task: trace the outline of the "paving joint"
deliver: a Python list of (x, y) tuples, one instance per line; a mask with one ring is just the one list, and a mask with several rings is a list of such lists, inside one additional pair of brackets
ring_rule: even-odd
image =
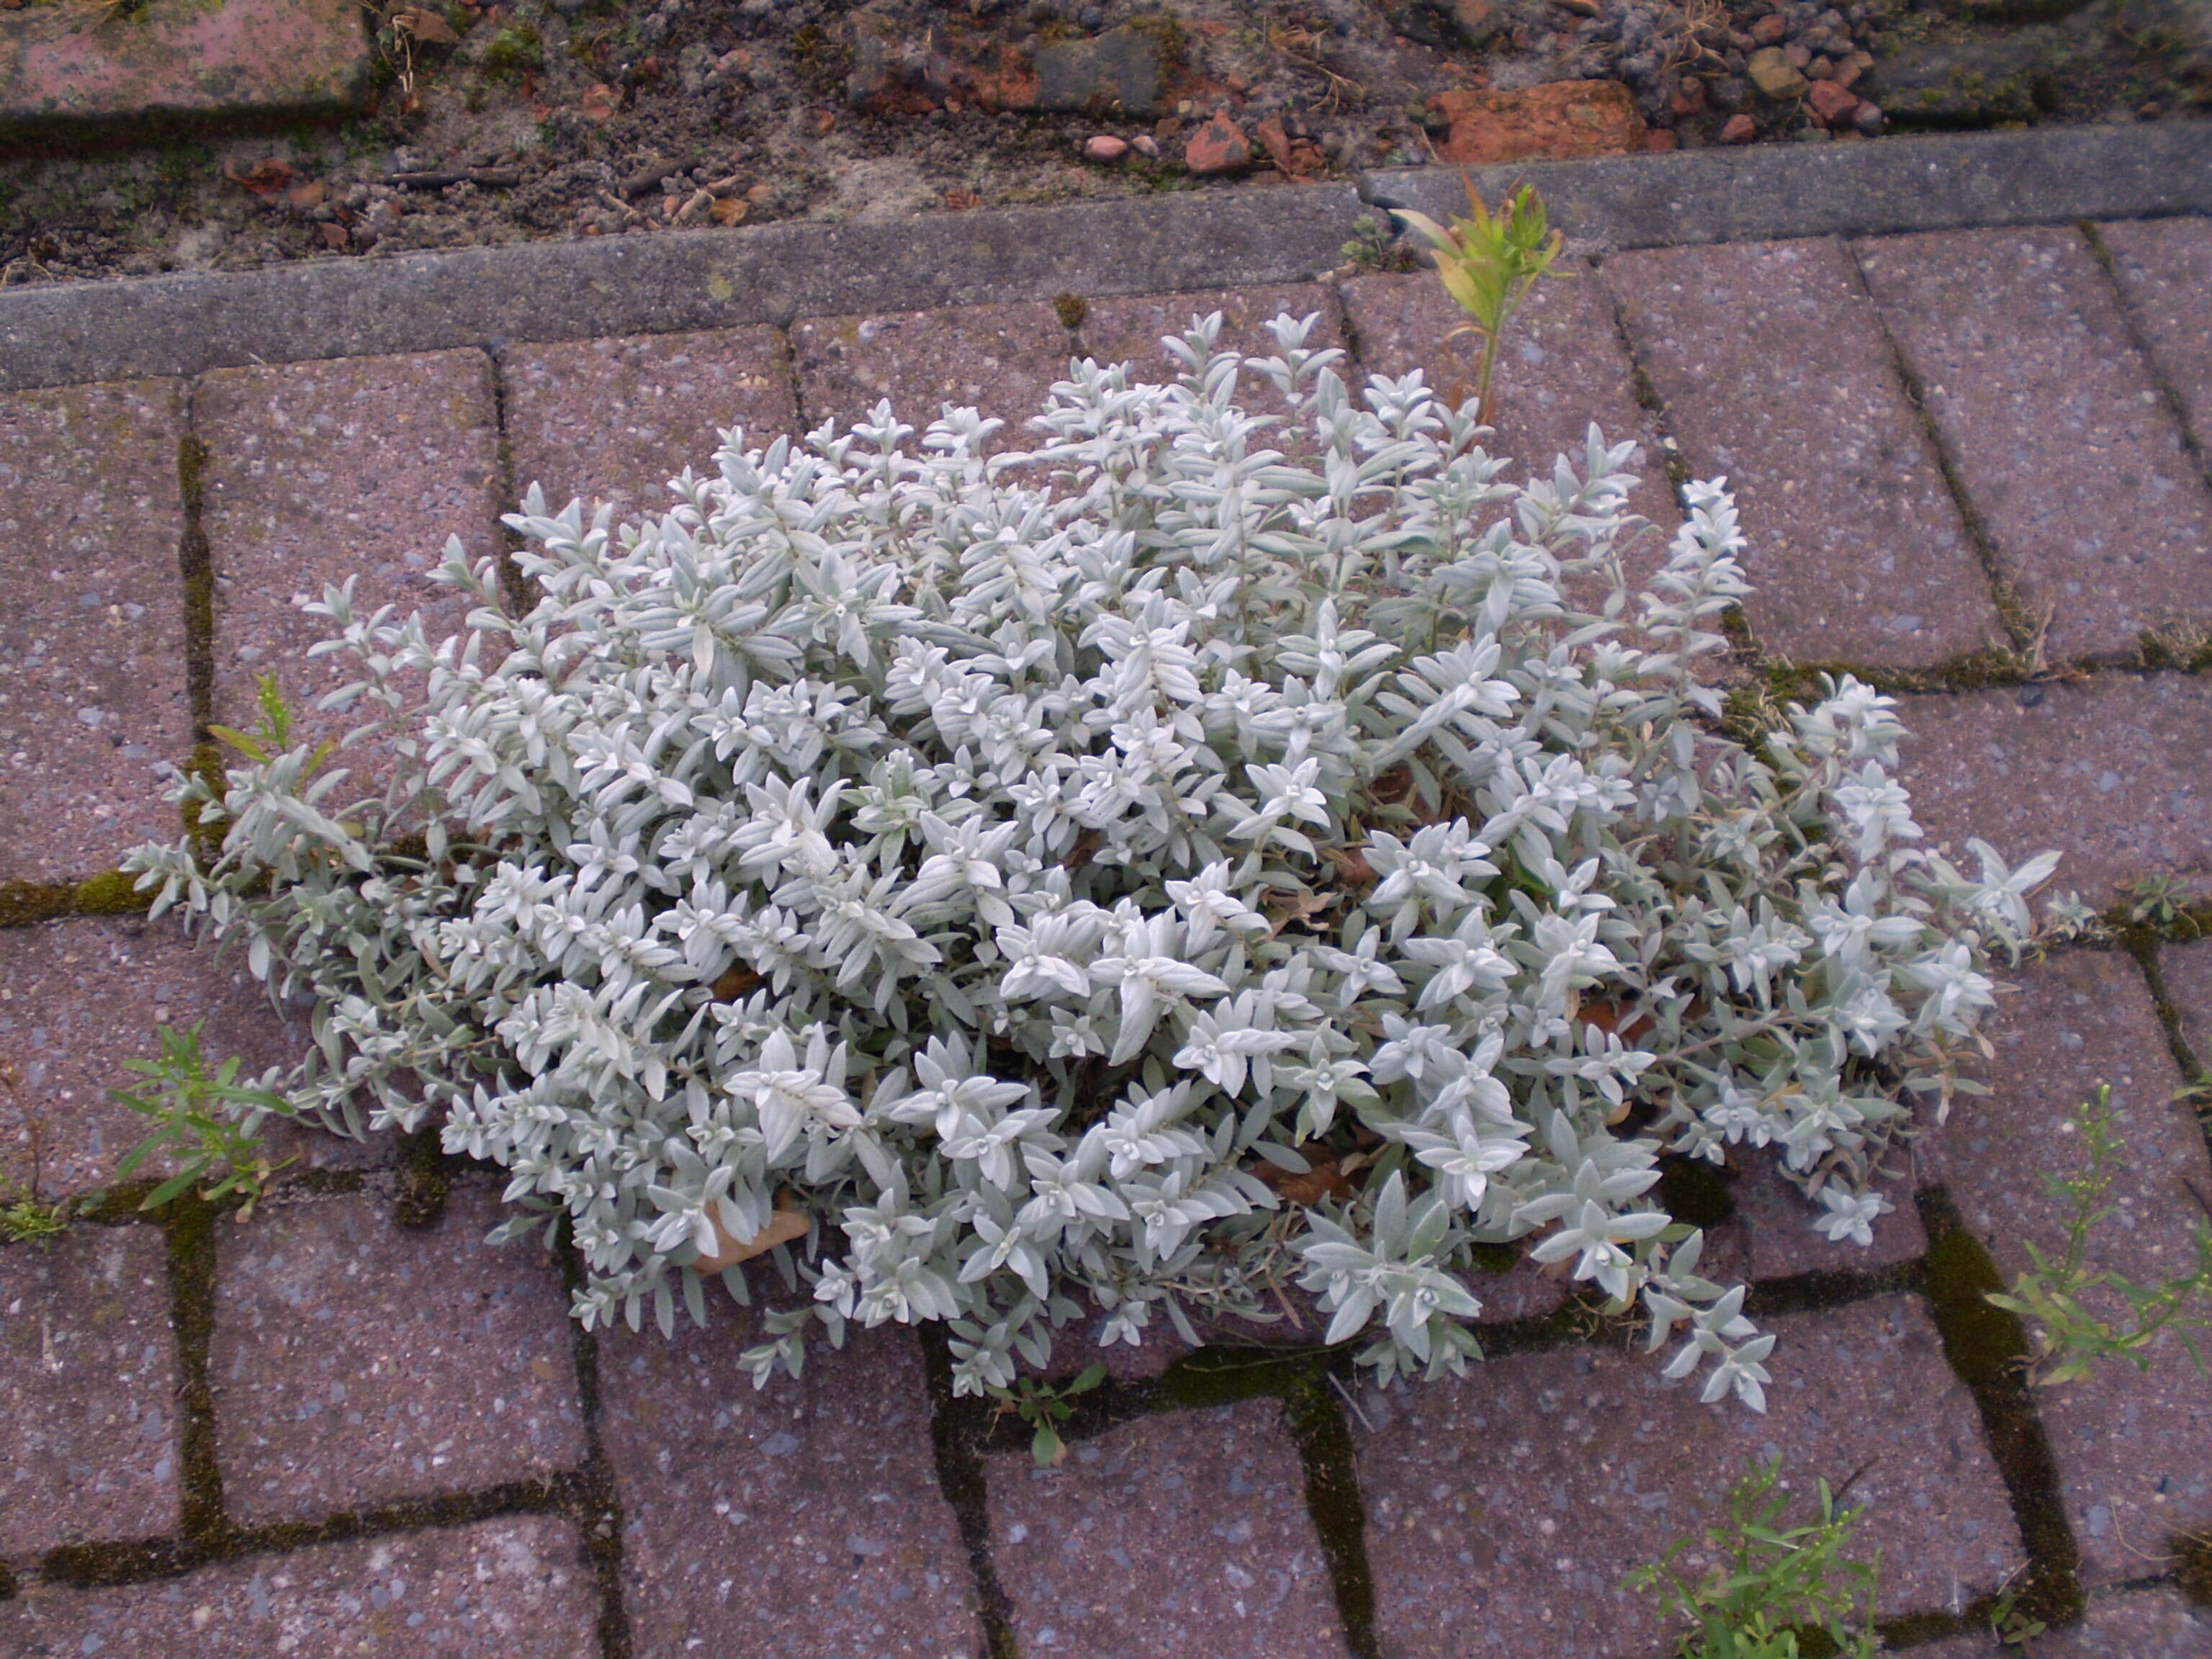
[(1927, 390), (1875, 297), (1856, 240), (1845, 240), (1844, 246), (1850, 269), (1889, 358), (1891, 368), (1932, 454), (1966, 532), (2014, 655), (2029, 665), (2039, 661), (2047, 618), (2039, 621), (2024, 598), (1986, 519), (1974, 501), (1960, 459), (1942, 432), (1928, 398)]
[(1353, 1659), (1383, 1659), (1377, 1623), (1375, 1577), (1365, 1550), (1365, 1511), (1359, 1483), (1357, 1452), (1343, 1403), (1337, 1394), (1338, 1373), (1334, 1368), (1320, 1372), (1282, 1401), (1284, 1422), (1297, 1448), (1304, 1474), (1305, 1504), (1325, 1560), (1345, 1643)]
[(2024, 1371), (2030, 1346), (2020, 1317), (1986, 1301), (1986, 1295), (2006, 1288), (1991, 1257), (1968, 1227), (1945, 1187), (1922, 1187), (1915, 1196), (1929, 1247), (1925, 1261), (1927, 1302), (1952, 1370), (1975, 1401), (1989, 1450), (2009, 1496), (2028, 1564), (2020, 1606), (2054, 1626), (2077, 1619), (2085, 1601), (2080, 1579), (2081, 1553), (2065, 1510), (2056, 1460)]
[(980, 1448), (988, 1426), (976, 1403), (961, 1400), (954, 1394), (949, 1338), (941, 1328), (925, 1327), (916, 1334), (924, 1358), (934, 1468), (940, 1493), (951, 1509), (968, 1564), (985, 1644), (983, 1659), (1021, 1659), (1013, 1623), (1012, 1599), (997, 1573), (991, 1541), (988, 1470)]
[(2146, 368), (2208, 489), (2212, 489), (2212, 455), (2208, 455), (2203, 436), (2194, 430), (2185, 403), (2141, 323), (2125, 284), (2121, 281), (2114, 256), (2094, 220), (2083, 219), (2077, 227), (2117, 301), (2116, 308), (2130, 343)]
[[(579, 1409), (585, 1433), (586, 1460), (576, 1478), (576, 1523), (595, 1575), (599, 1599), (598, 1629), (600, 1659), (632, 1659), (634, 1644), (623, 1583), (623, 1521), (620, 1493), (603, 1435), (601, 1382), (597, 1333), (573, 1318), (570, 1324)], [(585, 1267), (570, 1231), (564, 1228), (558, 1253), (565, 1289), (572, 1295), (586, 1280)]]

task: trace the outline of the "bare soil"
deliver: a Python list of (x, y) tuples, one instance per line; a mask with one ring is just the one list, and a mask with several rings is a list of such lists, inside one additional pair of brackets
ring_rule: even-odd
[[(793, 218), (876, 217), (1200, 187), (1255, 189), (1432, 158), (1445, 133), (1437, 94), (1592, 77), (1626, 84), (1657, 148), (1736, 142), (1853, 142), (1905, 128), (2184, 116), (2212, 107), (2212, 46), (2200, 0), (875, 0), (864, 9), (818, 0), (404, 0), (375, 14), (381, 82), (371, 112), (337, 124), (253, 133), (18, 145), (0, 160), (0, 284), (252, 266), (280, 261)], [(1863, 110), (1824, 124), (1812, 99), (1765, 92), (1748, 72), (1762, 46), (1780, 50), (1806, 76), (1844, 83)], [(1252, 136), (1253, 165), (1236, 176), (1196, 178), (1183, 159), (1191, 131), (1218, 108)], [(1135, 146), (1111, 163), (1085, 160), (1085, 143), (1105, 135)], [(1050, 58), (1060, 66), (1041, 92), (1025, 70)]]

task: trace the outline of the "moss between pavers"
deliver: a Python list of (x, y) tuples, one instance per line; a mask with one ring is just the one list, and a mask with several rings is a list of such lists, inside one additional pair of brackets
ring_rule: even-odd
[(20, 881), (0, 882), (0, 928), (26, 926), (52, 920), (139, 915), (149, 909), (153, 895), (137, 890), (136, 877), (120, 871), (108, 871), (76, 883), (43, 883)]
[(2032, 1402), (2027, 1370), (2032, 1350), (2021, 1320), (1987, 1301), (1988, 1293), (2006, 1288), (1993, 1258), (1963, 1222), (1948, 1193), (1939, 1186), (1919, 1194), (1920, 1218), (1930, 1244), (1926, 1260), (1926, 1293), (1951, 1367), (1972, 1395), (1981, 1414), (1990, 1451), (2011, 1496), (2017, 1523), (2031, 1559), (2015, 1605), (2030, 1616), (2054, 1625), (2078, 1618), (2087, 1601), (2078, 1577), (2079, 1551), (2063, 1509), (2057, 1468), (2047, 1437)]

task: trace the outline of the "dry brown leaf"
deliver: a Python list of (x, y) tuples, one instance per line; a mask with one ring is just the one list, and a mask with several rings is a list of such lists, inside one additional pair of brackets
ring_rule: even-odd
[(1312, 1206), (1330, 1197), (1349, 1200), (1358, 1190), (1348, 1176), (1346, 1164), (1334, 1154), (1312, 1161), (1308, 1173), (1297, 1174), (1262, 1159), (1248, 1167), (1248, 1172), (1287, 1203)]
[(594, 83), (583, 95), (580, 103), (580, 110), (584, 118), (595, 123), (602, 123), (611, 118), (619, 108), (622, 96), (619, 91), (606, 83)]
[(947, 210), (955, 212), (972, 210), (981, 206), (983, 198), (976, 192), (963, 186), (954, 186), (945, 191), (944, 204)]
[(1574, 1018), (1604, 1032), (1618, 1035), (1625, 1043), (1633, 1043), (1655, 1026), (1649, 1011), (1639, 1004), (1600, 1000), (1583, 1004), (1574, 1011)]
[(267, 198), (286, 191), (293, 177), (291, 167), (283, 161), (265, 157), (240, 168), (235, 161), (225, 162), (222, 176), (259, 197)]
[(702, 1255), (693, 1265), (701, 1273), (719, 1272), (763, 1254), (776, 1246), (805, 1237), (811, 1225), (806, 1215), (794, 1209), (781, 1207), (787, 1200), (787, 1194), (778, 1193), (777, 1206), (762, 1230), (748, 1240), (733, 1240), (711, 1212), (708, 1219), (719, 1245), (713, 1255)]
[(424, 44), (458, 45), (460, 37), (441, 13), (426, 7), (416, 7), (398, 10), (391, 15), (390, 22), (394, 28)]
[(1319, 849), (1335, 867), (1339, 878), (1347, 885), (1354, 887), (1366, 887), (1376, 880), (1376, 873), (1361, 849), (1352, 847), (1330, 847)]
[(724, 971), (711, 986), (711, 994), (718, 1001), (732, 1001), (749, 994), (763, 982), (763, 975), (741, 965), (733, 964)]
[(1271, 938), (1294, 922), (1304, 923), (1330, 908), (1336, 900), (1328, 894), (1301, 894), (1286, 890), (1267, 889), (1262, 892), (1262, 912), (1274, 922)]
[(714, 198), (707, 210), (707, 216), (715, 225), (727, 227), (742, 223), (750, 210), (750, 204), (741, 198), (733, 196)]

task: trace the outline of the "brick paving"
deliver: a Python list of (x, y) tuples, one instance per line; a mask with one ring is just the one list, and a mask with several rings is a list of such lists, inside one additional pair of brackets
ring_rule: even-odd
[(95, 1538), (150, 1537), (174, 1530), (179, 1516), (177, 1371), (166, 1252), (161, 1235), (150, 1225), (76, 1229), (46, 1250), (0, 1252), (0, 1420), (9, 1426), (0, 1449), (0, 1559), (33, 1557), (57, 1545)]
[[(2173, 1097), (2212, 1056), (2212, 949), (2181, 905), (2212, 893), (2212, 681), (2136, 659), (2141, 631), (2205, 622), (2206, 221), (1622, 254), (1540, 290), (1502, 372), (1501, 449), (1540, 468), (1591, 418), (1649, 447), (1638, 508), (1671, 529), (1662, 433), (1695, 468), (1736, 477), (1765, 592), (1749, 618), (1765, 661), (1844, 662), (1905, 686), (1906, 777), (1933, 841), (2065, 852), (2059, 881), (2099, 908), (2159, 897), (2141, 953), (2069, 946), (2014, 969), (1988, 1084), (1899, 1165), (1871, 1250), (1823, 1242), (1769, 1176), (1717, 1186), (1709, 1260), (1755, 1280), (1779, 1346), (1769, 1414), (1704, 1411), (1526, 1268), (1483, 1285), (1497, 1356), (1463, 1382), (1379, 1393), (1293, 1356), (1254, 1399), (1206, 1406), (1152, 1354), (1116, 1365), (1111, 1424), (1038, 1473), (1013, 1434), (939, 1398), (908, 1334), (869, 1333), (757, 1393), (735, 1362), (754, 1316), (719, 1304), (707, 1330), (574, 1333), (559, 1266), (533, 1244), (484, 1249), (497, 1188), (457, 1179), (434, 1225), (402, 1226), (398, 1200), (422, 1175), (390, 1135), (362, 1147), (290, 1129), (279, 1147), (313, 1154), (243, 1226), (186, 1207), (157, 1222), (127, 1219), (127, 1199), (49, 1244), (0, 1246), (0, 1652), (144, 1654), (922, 1655), (1660, 1654), (1665, 1638), (1621, 1575), (1706, 1521), (1747, 1462), (1782, 1451), (1793, 1481), (1850, 1477), (1885, 1562), (1883, 1602), (1932, 1653), (1988, 1654), (1979, 1600), (2027, 1567), (2091, 1589), (2087, 1614), (2035, 1650), (2151, 1656), (2212, 1651), (2203, 1614), (2173, 1591), (2172, 1538), (2212, 1522), (2212, 1391), (2176, 1352), (2041, 1392), (1966, 1359), (1937, 1266), (1978, 1242), (2008, 1274), (2060, 1224), (2039, 1176), (2066, 1164), (2068, 1109), (2109, 1080), (2130, 1152), (2099, 1259), (2147, 1277), (2176, 1267), (2212, 1182), (2199, 1123)], [(0, 1103), (0, 1170), (25, 1182), (34, 1123), (46, 1194), (91, 1194), (110, 1180), (137, 1122), (106, 1097), (155, 1024), (205, 1020), (210, 1050), (270, 1065), (298, 1053), (303, 1021), (258, 1001), (241, 969), (137, 919), (65, 917), (50, 884), (100, 877), (140, 836), (174, 832), (154, 787), (208, 720), (237, 720), (259, 672), (306, 691), (333, 682), (291, 599), (356, 573), (367, 603), (441, 603), (425, 577), (450, 532), (486, 554), (523, 483), (644, 508), (734, 420), (761, 439), (890, 398), (921, 423), (948, 398), (1019, 419), (1077, 350), (1138, 355), (1194, 310), (1222, 308), (1240, 345), (1278, 305), (1313, 312), (1364, 369), (1463, 375), (1426, 277), (1361, 276), (1340, 283), (826, 319), (765, 327), (296, 364), (0, 398), (0, 1051), (23, 1079)], [(1996, 575), (2052, 612), (2045, 660), (2089, 672), (2034, 673), (2032, 609), (2002, 614)], [(202, 549), (214, 572), (211, 635), (192, 579)], [(1997, 637), (2016, 658), (1957, 659)]]
[(178, 549), (184, 526), (177, 454), (184, 433), (183, 386), (170, 380), (16, 392), (0, 398), (0, 879), (49, 881), (112, 864), (137, 841), (173, 830), (175, 812), (160, 799), (159, 779), (186, 759), (191, 743), (184, 623), (177, 601)]
[(2147, 629), (2212, 621), (2212, 501), (2160, 392), (2155, 368), (2131, 346), (2114, 289), (2078, 229), (2044, 228), (1899, 238), (1860, 247), (1861, 263), (1883, 319), (1903, 349), (1972, 502), (2029, 606), (2049, 611), (2049, 647), (2057, 659), (2125, 660)]
[(992, 1536), (998, 1571), (1012, 1601), (1012, 1626), (1023, 1652), (1075, 1656), (1174, 1653), (1194, 1630), (1206, 1632), (1206, 1650), (1224, 1659), (1318, 1659), (1343, 1650), (1320, 1540), (1303, 1501), (1304, 1468), (1274, 1400), (1146, 1419), (1078, 1445), (1060, 1468), (1038, 1470), (1025, 1449), (992, 1461)]
[(1746, 611), (1762, 647), (1793, 659), (1921, 667), (1975, 651), (2002, 635), (1996, 610), (1977, 573), (1976, 549), (1941, 473), (1940, 460), (1896, 376), (1891, 353), (1846, 248), (1835, 240), (1644, 251), (1609, 261), (1606, 272), (1693, 475), (1727, 476), (1738, 494), (1753, 593)]
[(495, 1192), (457, 1188), (434, 1228), (403, 1231), (386, 1206), (357, 1195), (273, 1207), (259, 1225), (217, 1233), (217, 1286), (208, 1363), (228, 1510), (245, 1523), (299, 1519), (554, 1474), (581, 1463), (586, 1451), (567, 1304), (558, 1267), (532, 1239), (495, 1251), (477, 1242), (500, 1218)]

